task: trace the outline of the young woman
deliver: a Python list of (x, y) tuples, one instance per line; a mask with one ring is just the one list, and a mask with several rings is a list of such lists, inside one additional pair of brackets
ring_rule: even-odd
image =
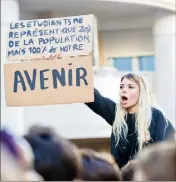
[(164, 140), (172, 134), (172, 132), (175, 132), (173, 127), (163, 113), (157, 106), (153, 100), (152, 95), (145, 79), (138, 75), (132, 73), (122, 76), (120, 87), (119, 102), (116, 103), (109, 99), (104, 97), (94, 88), (94, 102), (86, 103), (89, 108), (102, 117), (112, 126), (111, 143), (111, 152), (119, 166), (122, 167), (126, 164), (132, 159), (137, 152), (141, 152), (144, 146), (148, 144)]

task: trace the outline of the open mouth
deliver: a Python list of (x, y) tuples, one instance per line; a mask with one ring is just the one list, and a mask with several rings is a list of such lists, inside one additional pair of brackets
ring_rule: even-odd
[(127, 101), (129, 99), (125, 96), (123, 96), (121, 97), (122, 101)]

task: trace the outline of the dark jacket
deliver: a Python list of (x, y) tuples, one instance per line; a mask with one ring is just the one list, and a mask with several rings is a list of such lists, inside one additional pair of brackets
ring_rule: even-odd
[[(134, 156), (138, 150), (137, 134), (135, 131), (135, 118), (134, 114), (128, 114), (127, 117), (128, 133), (127, 138), (128, 142), (122, 137), (119, 142), (117, 146), (113, 132), (112, 131), (111, 138), (111, 152), (119, 166), (121, 167), (125, 165), (128, 161), (129, 160), (134, 157)], [(175, 132), (174, 128), (173, 127), (170, 122), (166, 126), (166, 121), (161, 111), (157, 109), (153, 108), (152, 109), (152, 119), (151, 124), (149, 129), (150, 135), (152, 139), (148, 143), (158, 142), (167, 139), (171, 134)], [(86, 103), (87, 106), (97, 114), (104, 118), (108, 123), (112, 126), (115, 119), (116, 109), (116, 103), (113, 101), (109, 99), (102, 96), (98, 91), (98, 90), (94, 89), (94, 102), (88, 103)]]

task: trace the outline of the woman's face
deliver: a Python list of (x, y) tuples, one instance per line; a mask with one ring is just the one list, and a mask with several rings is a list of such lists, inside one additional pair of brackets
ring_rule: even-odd
[(134, 82), (126, 78), (124, 78), (121, 82), (120, 86), (120, 90), (121, 106), (125, 109), (127, 109), (132, 107), (135, 106), (138, 102), (140, 90), (138, 85)]

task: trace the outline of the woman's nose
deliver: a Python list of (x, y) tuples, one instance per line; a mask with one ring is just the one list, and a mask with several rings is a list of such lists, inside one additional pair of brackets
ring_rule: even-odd
[(125, 86), (122, 90), (122, 93), (126, 93), (127, 89)]
[(123, 88), (122, 93), (126, 93), (126, 89), (124, 89)]

